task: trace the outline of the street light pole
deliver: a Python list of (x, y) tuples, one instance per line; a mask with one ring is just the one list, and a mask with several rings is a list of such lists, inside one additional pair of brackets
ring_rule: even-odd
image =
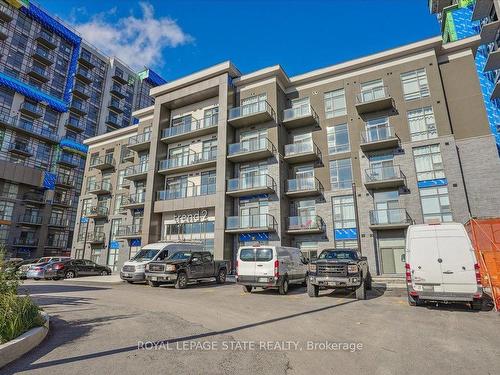
[(353, 198), (355, 217), (357, 239), (358, 249), (362, 255), (362, 253), (361, 242), (359, 230), (360, 227), (359, 224), (358, 206), (357, 197), (356, 185), (353, 181), (352, 186)]

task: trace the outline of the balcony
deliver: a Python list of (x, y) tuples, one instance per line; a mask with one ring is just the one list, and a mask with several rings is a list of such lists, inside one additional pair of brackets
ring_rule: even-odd
[(59, 196), (55, 195), (52, 201), (52, 205), (54, 206), (63, 207), (69, 207), (72, 205), (72, 201), (71, 197), (67, 196)]
[(319, 117), (313, 109), (310, 104), (305, 104), (294, 108), (290, 108), (283, 111), (283, 123), (285, 127), (289, 129), (293, 129), (304, 126), (315, 125), (319, 125)]
[(157, 201), (165, 201), (179, 199), (194, 197), (211, 195), (215, 194), (216, 188), (216, 184), (206, 184), (202, 185), (183, 185), (185, 186), (176, 185), (163, 190), (157, 192)]
[(36, 39), (36, 41), (41, 44), (48, 48), (53, 50), (57, 47), (57, 43), (55, 39), (53, 34), (43, 29), (37, 34)]
[(85, 100), (89, 99), (91, 95), (91, 91), (90, 88), (78, 81), (75, 81), (73, 88), (73, 95), (74, 95), (84, 100)]
[(5, 22), (9, 22), (13, 19), (14, 15), (14, 8), (5, 4), (4, 3), (0, 3), (0, 19)]
[(134, 161), (135, 155), (135, 154), (132, 150), (128, 149), (123, 149), (122, 152), (121, 157), (121, 161), (123, 162)]
[(57, 187), (66, 188), (70, 188), (75, 187), (75, 180), (73, 176), (68, 175), (64, 175), (58, 174), (56, 180), (56, 185)]
[(400, 139), (395, 132), (394, 128), (385, 123), (381, 125), (367, 127), (367, 129), (361, 133), (361, 139), (360, 148), (365, 152), (380, 150), (385, 149), (392, 149), (398, 147), (400, 144)]
[(69, 117), (65, 124), (65, 127), (73, 131), (80, 133), (84, 131), (85, 131), (86, 125), (84, 121), (80, 119), (78, 119), (74, 117)]
[(496, 48), (496, 43), (491, 43), (488, 48), (489, 53), (487, 59), (485, 66), (483, 70), (485, 72), (495, 70), (500, 68), (500, 49)]
[(106, 154), (105, 156), (91, 157), (90, 160), (90, 168), (94, 168), (103, 171), (101, 170), (114, 169), (115, 167), (115, 161), (113, 157), (113, 154)]
[(58, 137), (56, 129), (43, 122), (30, 120), (24, 118), (15, 119), (16, 123), (13, 125), (6, 125), (12, 128), (17, 132), (23, 132), (31, 136), (50, 142), (54, 143), (58, 143)]
[(41, 193), (30, 191), (32, 192), (27, 192), (23, 194), (22, 198), (23, 202), (29, 203), (32, 204), (44, 205), (45, 203), (45, 196), (44, 194), (40, 192)]
[(164, 174), (183, 172), (195, 170), (204, 168), (213, 167), (216, 165), (216, 160), (217, 154), (216, 150), (207, 151), (198, 153), (192, 153), (178, 157), (171, 158), (162, 160), (159, 163), (159, 168), (158, 172)]
[(376, 167), (370, 168), (365, 170), (365, 180), (364, 184), (367, 189), (372, 190), (391, 188), (398, 188), (406, 185), (406, 179), (405, 175), (401, 171), (399, 166), (385, 166), (383, 167)]
[(244, 162), (257, 160), (266, 159), (274, 155), (276, 149), (274, 145), (266, 138), (260, 139), (254, 139), (228, 145), (228, 150), (227, 159), (233, 162)]
[(28, 238), (18, 237), (20, 238), (15, 238), (13, 245), (13, 246), (18, 247), (37, 247), (39, 242), (38, 238)]
[(493, 5), (493, 0), (476, 0), (475, 3), (473, 11), (471, 18), (472, 21), (476, 21), (480, 20), (489, 16), (491, 9)]
[(46, 70), (46, 69), (40, 66), (35, 64), (30, 64), (27, 69), (27, 73), (29, 76), (34, 78), (41, 82), (45, 83), (49, 81), (49, 74)]
[(276, 190), (276, 184), (273, 178), (267, 174), (263, 174), (259, 175), (252, 175), (235, 178), (227, 180), (226, 189), (226, 195), (237, 197), (246, 195), (267, 194), (274, 193)]
[(88, 194), (101, 195), (107, 195), (111, 194), (112, 190), (112, 186), (110, 182), (108, 181), (102, 181), (98, 182), (91, 182), (87, 184), (87, 192)]
[(59, 217), (51, 217), (49, 220), (49, 224), (47, 224), (51, 227), (64, 228), (69, 226), (69, 221), (67, 218)]
[(59, 239), (49, 238), (47, 241), (47, 243), (45, 245), (46, 248), (63, 249), (67, 247), (67, 240), (63, 239)]
[(140, 237), (142, 234), (142, 225), (119, 225), (118, 228), (116, 235), (117, 238), (127, 239), (136, 238)]
[(108, 103), (107, 107), (116, 113), (120, 114), (124, 112), (124, 104), (119, 100), (115, 99), (111, 99)]
[(285, 145), (284, 151), (285, 149), (284, 159), (290, 164), (309, 162), (313, 162), (321, 159), (322, 155), (317, 145), (313, 141), (309, 140), (310, 141), (303, 141), (292, 144)]
[(127, 146), (128, 148), (137, 152), (141, 151), (148, 150), (150, 146), (151, 137), (151, 133), (149, 130), (148, 132), (144, 132), (131, 137), (128, 140), (128, 144)]
[(43, 114), (43, 109), (42, 109), (36, 104), (29, 102), (24, 101), (21, 105), (19, 111), (24, 114), (34, 118), (39, 118), (44, 115)]
[(323, 220), (320, 216), (314, 215), (312, 216), (294, 216), (288, 217), (287, 222), (287, 233), (292, 234), (311, 234), (324, 233), (326, 228)]
[(145, 190), (141, 190), (137, 192), (123, 197), (124, 199), (122, 202), (122, 207), (125, 209), (133, 209), (143, 207), (145, 202), (146, 192)]
[(123, 72), (118, 70), (115, 67), (115, 69), (112, 76), (113, 79), (122, 84), (127, 84), (128, 82), (128, 77)]
[(200, 120), (192, 119), (190, 123), (185, 124), (177, 126), (173, 126), (162, 130), (162, 136), (161, 140), (166, 143), (170, 143), (201, 136), (216, 132), (217, 132), (218, 120), (218, 115), (213, 115), (215, 116), (206, 117)]
[(66, 166), (74, 168), (78, 167), (80, 164), (81, 157), (76, 155), (65, 153), (61, 153), (58, 158), (56, 163)]
[(500, 27), (500, 21), (495, 15), (493, 18), (489, 16), (481, 20), (480, 27), (480, 31), (481, 41), (484, 45), (495, 41)]
[(124, 98), (127, 96), (127, 92), (125, 88), (115, 83), (113, 83), (111, 89), (110, 88), (110, 93), (120, 98)]
[(267, 101), (261, 101), (253, 103), (247, 104), (242, 106), (229, 109), (228, 116), (228, 123), (234, 127), (244, 127), (257, 124), (276, 120), (275, 111)]
[(42, 47), (38, 46), (36, 46), (32, 56), (34, 60), (35, 60), (45, 65), (51, 65), (54, 63), (55, 57), (54, 53)]
[(101, 205), (96, 205), (98, 206), (94, 206), (88, 207), (88, 209), (84, 212), (84, 216), (88, 218), (98, 219), (101, 218), (106, 218), (108, 214), (108, 207)]
[(86, 52), (82, 50), (80, 53), (78, 60), (79, 63), (85, 66), (90, 69), (93, 69), (95, 66), (94, 61), (91, 54)]
[(25, 214), (20, 216), (19, 219), (19, 223), (25, 225), (41, 226), (43, 218), (39, 214), (27, 213)]
[(386, 86), (379, 86), (370, 89), (362, 90), (360, 94), (357, 95), (356, 102), (356, 107), (359, 114), (367, 114), (365, 113), (384, 111), (395, 109), (394, 101), (391, 95), (390, 95)]
[(306, 177), (308, 178), (288, 179), (286, 182), (285, 194), (291, 198), (297, 198), (301, 197), (314, 196), (322, 194), (324, 189), (322, 185), (317, 178), (313, 177)]
[(125, 170), (124, 178), (125, 178), (132, 181), (143, 180), (147, 178), (148, 166), (148, 162), (144, 162), (142, 163), (127, 167)]
[(70, 110), (82, 116), (86, 115), (89, 109), (88, 104), (87, 102), (82, 101), (73, 99), (70, 104)]
[(76, 72), (76, 77), (86, 84), (88, 84), (92, 82), (92, 75), (90, 71), (79, 66)]
[(3, 41), (7, 39), (9, 35), (9, 31), (7, 25), (3, 23), (0, 23), (0, 40)]
[(24, 157), (28, 157), (33, 156), (33, 152), (32, 150), (26, 143), (22, 142), (12, 142), (9, 146), (8, 151), (13, 154)]
[(412, 219), (404, 208), (395, 208), (393, 209), (384, 209), (372, 210), (369, 212), (370, 222), (370, 228), (379, 230), (382, 229), (397, 229), (406, 228), (413, 223)]
[(96, 231), (94, 232), (89, 232), (85, 237), (85, 234), (79, 235), (78, 240), (80, 242), (85, 242), (91, 245), (100, 245), (105, 243), (105, 241), (106, 237), (104, 232), (102, 231)]
[(118, 129), (122, 127), (122, 120), (123, 120), (121, 116), (120, 117), (116, 116), (108, 115), (106, 118), (105, 123), (110, 126), (116, 129)]
[(275, 232), (277, 229), (277, 223), (273, 215), (267, 214), (255, 214), (257, 215), (234, 216), (226, 217), (226, 233), (241, 233), (264, 232)]

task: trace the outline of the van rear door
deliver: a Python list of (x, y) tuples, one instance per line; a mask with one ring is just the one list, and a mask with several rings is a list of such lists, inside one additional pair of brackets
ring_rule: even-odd
[(443, 292), (452, 293), (469, 293), (474, 294), (477, 290), (477, 286), (474, 266), (475, 262), (472, 247), (465, 231), (460, 225), (448, 226), (441, 226), (437, 232), (437, 239), (440, 257), (442, 261), (441, 265), (442, 273), (442, 282)]
[[(256, 247), (255, 252), (256, 261), (255, 274), (258, 282), (267, 282), (267, 277), (274, 276), (274, 253), (273, 248), (269, 247)], [(258, 277), (265, 277), (266, 280), (260, 281)]]
[(255, 249), (251, 247), (244, 248), (240, 248), (238, 262), (238, 276), (254, 276), (255, 274), (256, 263), (255, 256)]

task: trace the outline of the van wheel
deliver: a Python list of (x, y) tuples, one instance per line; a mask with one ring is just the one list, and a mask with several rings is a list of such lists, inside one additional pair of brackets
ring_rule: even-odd
[(366, 298), (366, 287), (365, 280), (362, 280), (362, 281), (361, 285), (357, 288), (356, 289), (356, 299), (359, 300), (365, 300)]
[(151, 280), (148, 282), (151, 287), (157, 287), (159, 286), (159, 282), (155, 281), (151, 281)]
[(368, 272), (367, 277), (365, 283), (366, 281), (366, 290), (372, 290), (372, 280), (371, 273)]
[(253, 289), (252, 286), (244, 285), (243, 288), (244, 292), (249, 293), (251, 293), (252, 289)]
[(471, 302), (471, 306), (472, 310), (477, 311), (481, 311), (482, 309), (482, 300), (475, 300)]
[(309, 281), (307, 281), (307, 292), (310, 298), (311, 297), (318, 297), (319, 293), (319, 286), (313, 284)]
[(224, 284), (226, 280), (226, 270), (224, 269), (220, 269), (216, 278), (217, 285), (218, 284)]
[(289, 283), (287, 278), (283, 278), (282, 282), (279, 284), (278, 289), (280, 295), (285, 295), (288, 293), (289, 287)]
[(177, 280), (175, 284), (175, 288), (178, 289), (182, 289), (186, 288), (188, 281), (186, 273), (183, 272), (178, 274)]

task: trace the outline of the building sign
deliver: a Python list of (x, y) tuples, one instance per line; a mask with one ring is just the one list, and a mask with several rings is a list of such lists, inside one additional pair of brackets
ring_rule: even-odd
[(206, 210), (199, 210), (197, 211), (192, 213), (180, 214), (174, 214), (174, 218), (175, 222), (181, 224), (181, 223), (185, 223), (202, 222), (207, 221), (208, 217), (208, 211)]

